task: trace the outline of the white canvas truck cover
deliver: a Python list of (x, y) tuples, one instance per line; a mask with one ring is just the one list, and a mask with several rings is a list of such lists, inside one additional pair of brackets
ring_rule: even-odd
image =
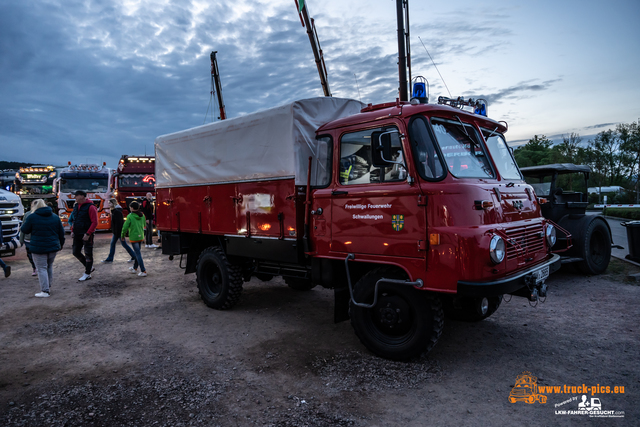
[(244, 116), (216, 122), (174, 133), (157, 137), (155, 141), (156, 169), (156, 188), (162, 188), (263, 180), (295, 178), (296, 185), (306, 185), (309, 156), (313, 158), (312, 175), (312, 184), (324, 182), (327, 177), (327, 158), (332, 152), (326, 141), (316, 140), (315, 132), (321, 125), (336, 119), (359, 113), (365, 105), (359, 101), (329, 97), (302, 100)]

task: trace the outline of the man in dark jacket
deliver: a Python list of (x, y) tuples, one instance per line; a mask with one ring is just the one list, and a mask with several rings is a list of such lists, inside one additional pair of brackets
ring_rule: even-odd
[(65, 232), (61, 221), (59, 217), (52, 213), (52, 209), (41, 199), (37, 199), (32, 203), (33, 214), (28, 216), (21, 228), (21, 232), (31, 235), (30, 246), (30, 250), (37, 269), (41, 292), (34, 295), (37, 297), (49, 297), (53, 278), (53, 264), (57, 252), (61, 250), (65, 241)]
[[(94, 235), (98, 222), (97, 210), (94, 204), (86, 198), (86, 191), (79, 190), (74, 193), (76, 202), (72, 213), (75, 218), (71, 231), (71, 236), (73, 240), (73, 255), (82, 263), (85, 268), (85, 273), (79, 278), (79, 282), (91, 279), (91, 273), (95, 270), (93, 267), (93, 257)], [(81, 252), (84, 246), (84, 254)]]
[(121, 238), (122, 228), (124, 221), (123, 212), (121, 206), (117, 204), (115, 200), (111, 199), (109, 203), (111, 215), (111, 228), (113, 235), (110, 246), (110, 251), (108, 257), (101, 263), (111, 263), (114, 259), (116, 244), (119, 239), (121, 244), (128, 253), (132, 259), (135, 259), (135, 254), (131, 247), (126, 242), (126, 240)]

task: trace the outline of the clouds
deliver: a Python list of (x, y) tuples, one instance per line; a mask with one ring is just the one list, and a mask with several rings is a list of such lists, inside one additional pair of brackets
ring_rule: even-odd
[[(107, 161), (112, 167), (121, 155), (149, 152), (156, 136), (202, 124), (210, 97), (209, 52), (217, 50), (224, 98), (230, 118), (306, 97), (323, 96), (307, 35), (290, 0), (64, 0), (24, 0), (0, 3), (0, 137), (3, 159), (64, 164), (68, 161)], [(546, 71), (536, 65), (546, 63), (530, 45), (520, 45), (529, 12), (516, 7), (464, 1), (449, 5), (411, 2), (411, 20), (413, 75), (423, 75), (429, 79), (432, 103), (439, 95), (449, 95), (417, 37), (422, 38), (454, 96), (485, 97), (496, 120), (509, 119), (514, 130), (523, 124), (535, 123), (535, 128), (522, 126), (522, 139), (536, 133), (560, 133), (567, 129), (581, 128), (587, 124), (566, 123), (563, 128), (552, 127), (550, 120), (566, 112), (536, 117), (527, 108), (539, 108), (539, 99), (567, 95), (561, 91), (576, 78), (565, 77), (567, 70)], [(348, 8), (342, 0), (327, 0), (309, 4), (325, 56), (333, 96), (358, 98), (358, 85), (362, 102), (389, 102), (397, 97), (397, 52), (395, 8), (391, 0), (350, 0)], [(621, 121), (625, 118), (600, 118), (595, 123)], [(562, 106), (562, 100), (547, 105)]]

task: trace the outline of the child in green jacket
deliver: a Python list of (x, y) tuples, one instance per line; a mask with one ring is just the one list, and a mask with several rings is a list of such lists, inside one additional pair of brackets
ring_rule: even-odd
[[(134, 201), (130, 205), (130, 213), (123, 224), (121, 237), (124, 239), (128, 233), (129, 239), (135, 254), (135, 261), (133, 267), (129, 267), (130, 272), (141, 277), (146, 277), (147, 273), (145, 269), (141, 253), (141, 245), (144, 240), (144, 232), (146, 225), (146, 220), (144, 214), (140, 211), (140, 207), (139, 203)], [(140, 265), (140, 274), (137, 270)]]

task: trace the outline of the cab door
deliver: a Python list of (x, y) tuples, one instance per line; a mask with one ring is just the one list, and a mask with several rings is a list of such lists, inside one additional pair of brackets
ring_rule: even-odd
[[(332, 220), (331, 225), (331, 252), (418, 258), (424, 258), (426, 246), (426, 216), (424, 199), (414, 179), (410, 179), (407, 147), (403, 147), (403, 124), (398, 120), (373, 128), (351, 128), (340, 136), (339, 149), (338, 179), (331, 191)], [(382, 140), (387, 140), (386, 148), (379, 145)]]

